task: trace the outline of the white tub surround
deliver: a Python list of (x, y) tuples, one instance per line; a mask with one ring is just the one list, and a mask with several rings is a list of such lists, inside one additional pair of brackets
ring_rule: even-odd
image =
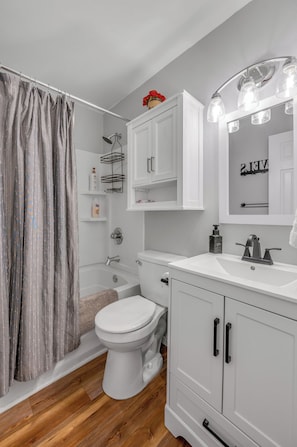
[(117, 293), (119, 299), (139, 294), (140, 292), (138, 276), (120, 267), (108, 266), (104, 264), (96, 264), (92, 265), (86, 266), (80, 268), (80, 294), (81, 298), (88, 296), (106, 289), (114, 289)]

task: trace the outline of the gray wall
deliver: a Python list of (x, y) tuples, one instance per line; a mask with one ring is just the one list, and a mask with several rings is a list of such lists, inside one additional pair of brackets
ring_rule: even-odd
[[(210, 98), (215, 89), (233, 74), (252, 63), (271, 57), (287, 55), (297, 55), (297, 28), (296, 24), (297, 10), (297, 0), (254, 0), (248, 5), (137, 89), (114, 108), (116, 112), (131, 119), (144, 112), (142, 99), (150, 89), (156, 89), (168, 97), (185, 89), (207, 106)], [(204, 191), (205, 211), (145, 212), (145, 248), (169, 251), (189, 256), (208, 251), (208, 237), (211, 232), (212, 224), (218, 222), (218, 131), (216, 125), (207, 123), (205, 106), (204, 133)], [(297, 264), (297, 251), (288, 245), (290, 227), (241, 225), (222, 225), (220, 229), (223, 236), (224, 252), (241, 254), (242, 248), (235, 246), (235, 242), (245, 242), (251, 232), (256, 233), (261, 239), (263, 247), (279, 246), (284, 250), (273, 254), (275, 260)], [(123, 122), (106, 119), (105, 126), (109, 129), (125, 132), (125, 126)], [(235, 101), (230, 97), (224, 97), (228, 112), (235, 108)]]
[(76, 150), (83, 150), (92, 152), (97, 153), (104, 153), (103, 145), (104, 146), (102, 138), (103, 132), (103, 125), (104, 119), (103, 114), (85, 106), (76, 103), (75, 106), (74, 133), (74, 142)]

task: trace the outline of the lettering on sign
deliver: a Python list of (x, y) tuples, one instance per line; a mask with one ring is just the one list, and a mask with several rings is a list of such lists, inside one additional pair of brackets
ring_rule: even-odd
[(268, 158), (263, 160), (253, 161), (245, 163), (242, 163), (240, 167), (240, 175), (246, 176), (247, 175), (253, 174), (264, 173), (268, 172), (269, 168)]

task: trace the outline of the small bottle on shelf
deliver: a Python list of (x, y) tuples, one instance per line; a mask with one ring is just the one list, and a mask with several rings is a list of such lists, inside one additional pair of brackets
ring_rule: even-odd
[(100, 207), (99, 200), (98, 198), (94, 198), (92, 203), (91, 216), (93, 218), (99, 218), (100, 212)]
[(96, 191), (97, 187), (97, 180), (96, 169), (97, 168), (93, 167), (91, 173), (89, 177), (89, 190), (92, 191)]

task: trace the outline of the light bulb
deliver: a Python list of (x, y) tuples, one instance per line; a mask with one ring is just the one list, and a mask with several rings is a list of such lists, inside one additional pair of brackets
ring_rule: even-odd
[(251, 116), (251, 124), (255, 125), (259, 125), (264, 124), (270, 121), (271, 117), (271, 109), (265, 109), (267, 110), (262, 110), (252, 115)]
[(228, 133), (234, 133), (238, 131), (240, 126), (239, 121), (240, 120), (234, 120), (236, 121), (229, 122), (228, 125)]
[(289, 58), (285, 63), (282, 68), (282, 72), (276, 86), (276, 96), (280, 98), (288, 98), (294, 96), (297, 92), (297, 62), (295, 58)]
[(207, 121), (210, 122), (214, 123), (218, 122), (221, 117), (225, 115), (225, 109), (224, 104), (221, 97), (218, 93), (215, 93), (212, 97), (212, 98), (209, 104), (207, 114)]
[(240, 90), (238, 98), (238, 108), (244, 110), (244, 111), (248, 111), (252, 109), (258, 105), (259, 101), (259, 92), (253, 79), (251, 78), (247, 78), (243, 83)]
[(289, 101), (285, 103), (285, 114), (289, 115), (293, 115), (294, 110), (293, 107), (293, 101)]

